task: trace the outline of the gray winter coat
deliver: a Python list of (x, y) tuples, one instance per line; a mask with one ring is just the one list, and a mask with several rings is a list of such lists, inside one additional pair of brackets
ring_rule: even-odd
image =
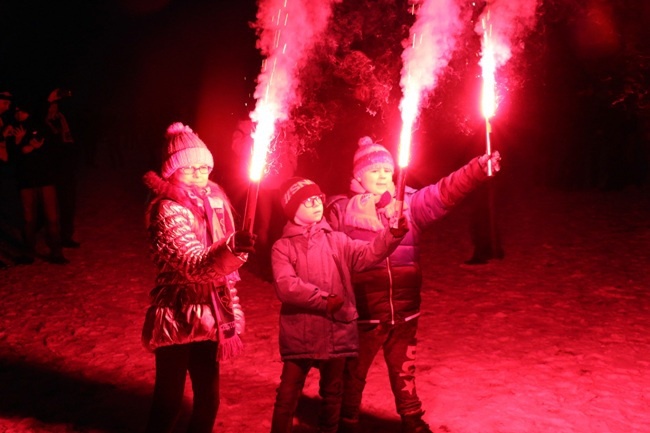
[[(327, 221), (323, 220), (309, 227), (301, 226), (288, 222), (284, 228), (282, 237), (272, 246), (272, 262), (276, 293), (281, 302), (279, 343), (282, 360), (299, 358), (326, 359), (358, 355), (358, 343), (356, 303), (350, 277), (351, 271), (359, 272), (381, 261), (395, 249), (402, 238), (395, 238), (388, 229), (382, 231), (370, 242), (351, 239), (343, 233), (333, 231)], [(332, 315), (326, 313), (327, 298), (332, 293), (344, 299), (344, 306)]]

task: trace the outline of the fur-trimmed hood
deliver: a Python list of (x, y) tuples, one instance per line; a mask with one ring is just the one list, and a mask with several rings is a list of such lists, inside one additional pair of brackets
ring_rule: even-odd
[(202, 208), (199, 203), (206, 195), (209, 197), (223, 200), (225, 206), (231, 211), (232, 207), (224, 191), (219, 185), (212, 181), (208, 181), (208, 185), (204, 188), (200, 188), (195, 186), (184, 186), (173, 183), (163, 178), (153, 171), (148, 171), (143, 177), (143, 181), (146, 187), (152, 192), (153, 196), (146, 217), (146, 221), (149, 221), (149, 213), (153, 204), (161, 200), (166, 199), (176, 202), (192, 211), (192, 213), (198, 217), (202, 217), (204, 213)]

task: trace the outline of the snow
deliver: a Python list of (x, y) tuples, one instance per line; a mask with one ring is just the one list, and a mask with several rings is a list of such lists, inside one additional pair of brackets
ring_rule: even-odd
[[(650, 433), (650, 194), (642, 187), (613, 192), (513, 188), (507, 199), (498, 202), (506, 259), (477, 267), (462, 264), (472, 254), (468, 230), (469, 209), (462, 204), (427, 232), (423, 246), (423, 313), (418, 336), (417, 385), (426, 410), (425, 418), (436, 432), (536, 433), (540, 432), (613, 433)], [(150, 403), (154, 374), (153, 356), (141, 347), (139, 335), (155, 270), (148, 256), (143, 224), (146, 195), (136, 172), (86, 168), (82, 177), (78, 230), (82, 248), (65, 250), (71, 263), (62, 267), (41, 261), (0, 271), (0, 433), (135, 432), (143, 429)], [(270, 284), (256, 277), (245, 266), (239, 292), (247, 317), (244, 355), (222, 365), (221, 405), (215, 432), (269, 432), (274, 395), (281, 369), (277, 344), (279, 303)], [(364, 424), (373, 432), (396, 432), (399, 426), (381, 353), (371, 370), (364, 398)], [(318, 406), (316, 370), (308, 378), (295, 432), (312, 432)]]

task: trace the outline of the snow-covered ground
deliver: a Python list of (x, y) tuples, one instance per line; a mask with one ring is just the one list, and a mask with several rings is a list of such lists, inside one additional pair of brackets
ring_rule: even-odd
[[(646, 433), (650, 431), (650, 195), (647, 189), (630, 188), (620, 192), (560, 192), (539, 189), (510, 194), (499, 210), (506, 259), (481, 266), (462, 264), (471, 254), (467, 207), (462, 205), (428, 231), (423, 248), (423, 312), (419, 334), (417, 386), (426, 409), (425, 417), (434, 431), (460, 433)], [(87, 169), (82, 178), (78, 230), (81, 249), (65, 251), (71, 263), (63, 267), (42, 262), (0, 271), (0, 432), (139, 432), (144, 425), (152, 392), (154, 372), (153, 357), (140, 346), (139, 335), (155, 270), (148, 256), (143, 227), (145, 193), (135, 175), (103, 169), (93, 173)], [(222, 365), (222, 400), (215, 432), (269, 432), (272, 406), (281, 368), (277, 346), (278, 305), (272, 286), (244, 268), (240, 294), (247, 315), (246, 354)], [(364, 423), (371, 432), (397, 432), (399, 427), (381, 354), (371, 371), (364, 399)], [(318, 406), (316, 370), (309, 377), (295, 432), (311, 432)]]

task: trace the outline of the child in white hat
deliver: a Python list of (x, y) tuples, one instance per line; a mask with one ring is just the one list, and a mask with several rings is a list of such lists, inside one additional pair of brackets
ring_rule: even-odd
[(186, 125), (174, 122), (167, 130), (167, 141), (161, 171), (162, 177), (153, 172), (145, 173), (144, 180), (154, 196), (145, 215), (153, 259), (159, 270), (142, 333), (143, 346), (154, 352), (156, 360), (156, 375), (153, 400), (146, 431), (152, 433), (172, 430), (181, 409), (186, 376), (189, 371), (194, 395), (193, 410), (190, 420), (190, 431), (212, 432), (219, 403), (219, 361), (236, 355), (243, 349), (239, 334), (243, 332), (244, 320), (235, 285), (240, 279), (238, 271), (254, 248), (254, 236), (245, 231), (236, 231), (229, 201), (223, 190), (208, 178), (214, 166), (213, 156), (203, 141)]

